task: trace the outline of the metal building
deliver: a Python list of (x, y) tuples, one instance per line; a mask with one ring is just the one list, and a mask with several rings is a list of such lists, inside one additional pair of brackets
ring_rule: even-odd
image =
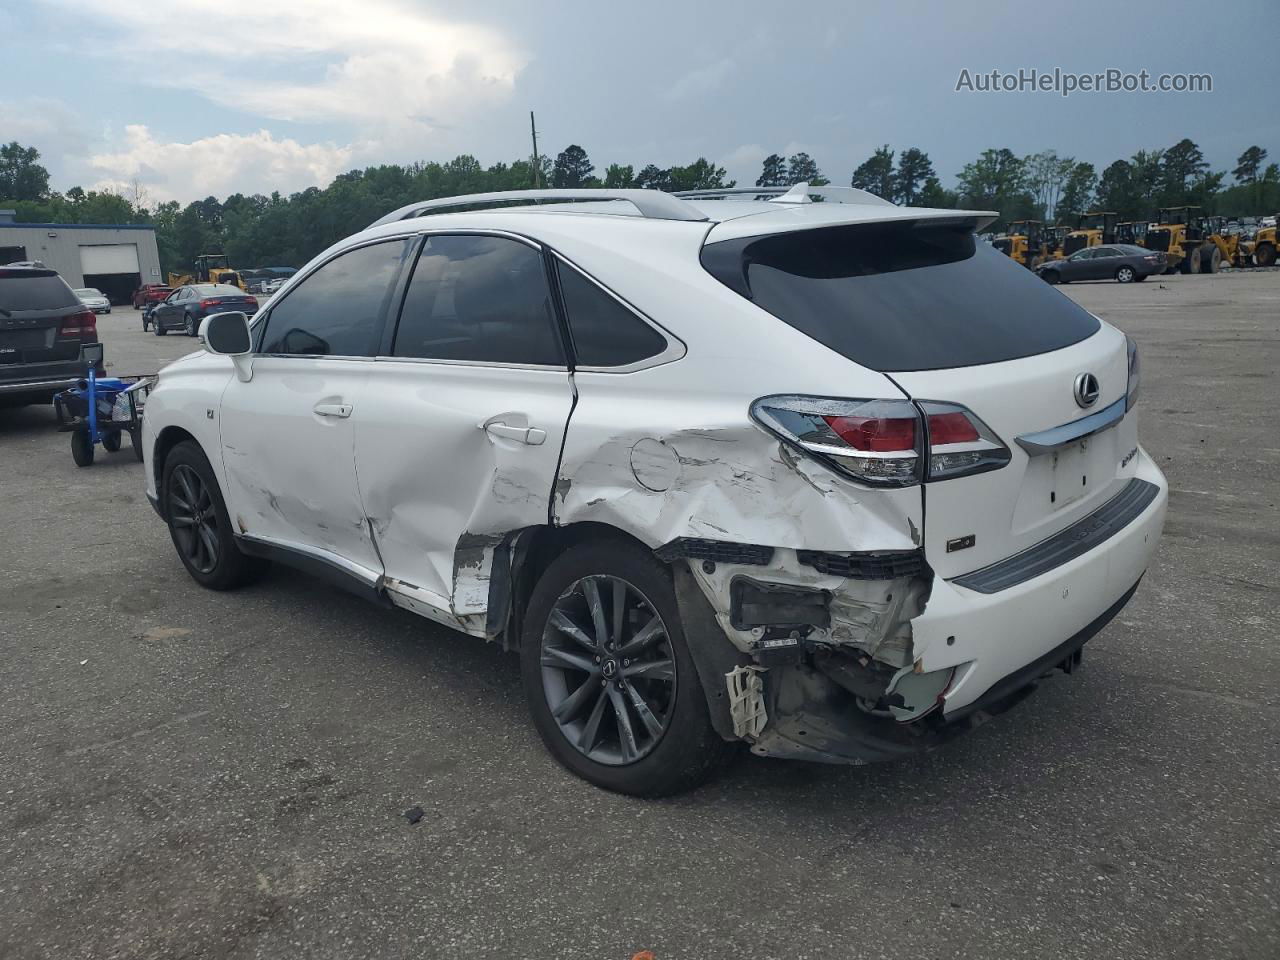
[(0, 266), (13, 262), (36, 260), (55, 270), (73, 287), (93, 287), (99, 289), (115, 304), (128, 303), (134, 291), (143, 283), (162, 283), (155, 229), (149, 225), (98, 224), (15, 223), (13, 210), (0, 210)]

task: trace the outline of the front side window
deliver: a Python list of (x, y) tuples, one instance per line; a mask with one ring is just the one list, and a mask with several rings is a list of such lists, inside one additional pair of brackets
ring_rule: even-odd
[(413, 247), (409, 239), (396, 239), (353, 249), (325, 263), (298, 284), (280, 303), (272, 305), (260, 352), (269, 354), (360, 357), (374, 355), (383, 320), (400, 270)]
[(557, 331), (543, 259), (539, 251), (514, 239), (477, 235), (440, 235), (427, 237), (406, 292), (392, 352), (395, 357), (511, 364), (564, 365), (564, 356)]
[(617, 300), (574, 268), (558, 262), (557, 267), (576, 363), (583, 366), (608, 367), (623, 366), (639, 362), (662, 353), (667, 347), (666, 339)]

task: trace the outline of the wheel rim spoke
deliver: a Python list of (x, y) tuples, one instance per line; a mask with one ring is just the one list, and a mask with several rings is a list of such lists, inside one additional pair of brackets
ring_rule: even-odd
[(668, 631), (656, 608), (640, 590), (620, 577), (598, 574), (581, 577), (556, 600), (544, 625), (538, 654), (544, 695), (552, 719), (569, 745), (590, 759), (612, 767), (634, 763), (648, 755), (660, 742), (672, 720), (678, 676)]

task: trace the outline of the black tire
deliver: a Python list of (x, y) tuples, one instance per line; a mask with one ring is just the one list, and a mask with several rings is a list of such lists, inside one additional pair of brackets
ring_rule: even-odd
[(111, 453), (117, 452), (121, 449), (122, 441), (121, 431), (103, 431), (101, 435), (102, 444), (105, 450)]
[(183, 564), (196, 582), (211, 590), (228, 590), (241, 586), (258, 577), (267, 565), (261, 560), (242, 553), (237, 546), (226, 508), (210, 464), (200, 447), (192, 441), (184, 441), (171, 448), (163, 464), (159, 494), (174, 545)]
[(152, 321), (154, 332), (156, 336), (165, 336), (167, 332), (161, 322), (153, 317)]
[(94, 461), (95, 446), (87, 429), (78, 429), (71, 432), (70, 436), (71, 450), (75, 464), (80, 467), (86, 467), (92, 465)]
[(141, 428), (133, 428), (129, 432), (131, 447), (136, 460), (139, 462), (144, 462), (144, 452)]
[(1221, 253), (1216, 244), (1209, 244), (1201, 249), (1200, 268), (1200, 272), (1206, 274), (1213, 274), (1217, 273), (1221, 263)]
[[(522, 678), (534, 724), (551, 754), (567, 769), (599, 787), (624, 794), (653, 797), (688, 791), (708, 779), (732, 748), (712, 728), (703, 690), (686, 644), (669, 571), (647, 551), (623, 540), (604, 540), (572, 547), (550, 564), (534, 589), (526, 612), (521, 647)], [(651, 681), (647, 674), (627, 678), (615, 645), (610, 657), (588, 613), (585, 625), (597, 636), (573, 638), (549, 625), (552, 612), (561, 613), (581, 595), (577, 591), (587, 582), (606, 585), (596, 602), (608, 605), (600, 620), (610, 638), (608, 623), (616, 624), (631, 644), (651, 625), (656, 612), (659, 640), (649, 643), (643, 654), (661, 659), (645, 663), (661, 666), (665, 676)], [(588, 739), (587, 728), (593, 730), (585, 750), (602, 757), (608, 753), (611, 731), (619, 754), (603, 763), (570, 741), (548, 702), (558, 671), (586, 678), (566, 694), (567, 683), (560, 685), (559, 709), (576, 699), (580, 707), (563, 719), (582, 717), (582, 739)], [(566, 670), (558, 659), (546, 655), (557, 651), (552, 644), (569, 646), (592, 672), (579, 668)], [(623, 596), (632, 605), (615, 620), (616, 593), (610, 588), (620, 582), (634, 592)], [(597, 642), (604, 662), (593, 667), (584, 644)], [(645, 724), (644, 715), (662, 727), (656, 736)], [(627, 738), (633, 758), (628, 759), (622, 727), (634, 733)], [(598, 682), (602, 691), (592, 698)]]
[(1180, 269), (1182, 273), (1188, 275), (1200, 272), (1200, 265), (1201, 259), (1199, 247), (1195, 247), (1188, 253), (1184, 257), (1180, 265)]
[(1269, 243), (1262, 243), (1253, 251), (1253, 261), (1256, 266), (1261, 267), (1268, 267), (1272, 266), (1276, 263), (1277, 253), (1276, 246)]
[(1120, 266), (1116, 272), (1115, 279), (1120, 283), (1125, 284), (1133, 282), (1137, 275), (1135, 270), (1129, 266)]
[(149, 326), (149, 321), (147, 313), (144, 311), (142, 314), (142, 328), (144, 333), (148, 332)]
[(1058, 271), (1054, 270), (1045, 270), (1040, 273), (1042, 278), (1047, 284), (1056, 285), (1061, 282), (1061, 277)]
[(195, 337), (197, 334), (197, 326), (190, 314), (184, 314), (184, 332), (187, 337)]

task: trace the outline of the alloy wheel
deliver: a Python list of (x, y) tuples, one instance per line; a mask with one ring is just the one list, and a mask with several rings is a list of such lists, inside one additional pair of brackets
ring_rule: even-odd
[(632, 764), (654, 750), (671, 723), (676, 693), (676, 664), (667, 628), (653, 604), (635, 586), (619, 578), (601, 575), (581, 578), (558, 598), (550, 613), (541, 638), (541, 667), (543, 691), (552, 717), (567, 741), (580, 753), (594, 761), (613, 766)]
[(167, 493), (168, 516), (179, 549), (191, 567), (203, 574), (211, 573), (217, 565), (219, 556), (217, 512), (209, 488), (194, 468), (186, 464), (178, 464), (171, 473)]

